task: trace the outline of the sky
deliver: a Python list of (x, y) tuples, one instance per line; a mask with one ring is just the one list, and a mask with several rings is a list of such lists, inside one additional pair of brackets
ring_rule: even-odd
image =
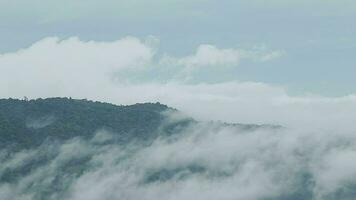
[(355, 50), (356, 28), (353, 24), (356, 16), (356, 3), (351, 0), (290, 0), (286, 1), (278, 0), (265, 1), (261, 0), (240, 0), (234, 1), (218, 0), (153, 0), (149, 1), (139, 0), (132, 1), (94, 0), (58, 1), (50, 0), (45, 2), (37, 0), (22, 1), (16, 0), (0, 0), (0, 52), (5, 53), (28, 47), (34, 43), (46, 37), (54, 36), (64, 39), (75, 36), (83, 40), (112, 41), (128, 36), (143, 38), (151, 35), (160, 39), (160, 53), (167, 53), (179, 56), (190, 54), (201, 44), (210, 44), (223, 48), (252, 48), (257, 46), (284, 51), (284, 56), (272, 62), (255, 63), (245, 62), (225, 79), (245, 81), (258, 81), (286, 86), (290, 94), (302, 94), (315, 93), (330, 96), (346, 95), (355, 92), (353, 75), (356, 71), (353, 53)]
[[(268, 1), (256, 0), (240, 0), (236, 1), (220, 0), (155, 0), (115, 1), (111, 0), (39, 1), (0, 0), (0, 97), (7, 98), (67, 96), (112, 102), (118, 104), (130, 104), (138, 102), (159, 101), (182, 110), (197, 118), (252, 123), (250, 122), (287, 124), (304, 122), (308, 124), (319, 124), (309, 120), (318, 118), (320, 127), (326, 122), (336, 120), (351, 124), (355, 113), (356, 71), (354, 54), (355, 50), (356, 28), (353, 24), (356, 16), (356, 2), (349, 0), (272, 0)], [(329, 119), (325, 119), (325, 113), (336, 113)], [(209, 116), (210, 112), (216, 112), (215, 116)]]

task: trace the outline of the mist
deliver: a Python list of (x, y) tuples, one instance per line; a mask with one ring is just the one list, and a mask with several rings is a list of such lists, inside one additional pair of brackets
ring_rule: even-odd
[[(0, 158), (0, 177), (5, 180), (20, 168), (27, 167), (22, 176), (12, 177), (13, 181), (0, 183), (0, 195), (3, 200), (16, 199), (20, 200), (47, 199), (93, 200), (138, 199), (150, 200), (159, 199), (220, 199), (224, 200), (239, 199), (352, 199), (354, 195), (353, 191), (355, 186), (356, 166), (354, 159), (356, 155), (356, 137), (350, 132), (325, 133), (306, 128), (298, 130), (283, 127), (275, 128), (271, 127), (247, 128), (243, 126), (232, 126), (216, 122), (201, 122), (191, 125), (170, 136), (160, 136), (149, 142), (131, 142), (123, 144), (112, 142), (117, 135), (105, 129), (98, 130), (91, 139), (78, 137), (62, 142), (48, 141), (35, 148), (13, 152), (9, 149), (1, 149)], [(166, 126), (185, 117), (164, 113), (170, 117), (160, 126)]]

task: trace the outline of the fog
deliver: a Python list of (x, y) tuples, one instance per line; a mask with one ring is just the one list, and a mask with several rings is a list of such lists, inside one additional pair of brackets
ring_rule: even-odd
[[(98, 130), (92, 139), (76, 138), (61, 143), (52, 141), (35, 148), (14, 153), (5, 149), (1, 150), (0, 157), (1, 161), (0, 172), (1, 177), (12, 176), (9, 172), (36, 163), (21, 176), (13, 177), (15, 181), (0, 184), (0, 196), (5, 200), (59, 199), (82, 200), (106, 200), (124, 199), (128, 200), (141, 199), (147, 200), (160, 199), (220, 199), (224, 200), (241, 199), (352, 199), (354, 195), (356, 170), (356, 139), (353, 134), (345, 132), (333, 133), (316, 132), (307, 128), (300, 130), (284, 128), (269, 128), (247, 129), (237, 126), (228, 126), (221, 123), (201, 122), (188, 126), (175, 135), (158, 137), (149, 144), (136, 142), (124, 144), (109, 143), (113, 138), (118, 136), (106, 130)], [(173, 116), (166, 123), (182, 119), (182, 117)]]

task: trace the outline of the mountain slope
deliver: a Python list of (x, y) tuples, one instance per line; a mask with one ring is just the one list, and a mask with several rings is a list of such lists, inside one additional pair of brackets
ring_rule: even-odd
[[(140, 199), (160, 199), (156, 198), (143, 198), (145, 189), (157, 186), (164, 188), (170, 185), (176, 190), (172, 182), (183, 184), (193, 180), (197, 177), (201, 177), (207, 180), (226, 181), (235, 173), (239, 171), (240, 162), (245, 162), (234, 157), (244, 148), (251, 148), (242, 143), (248, 142), (245, 137), (261, 138), (262, 144), (265, 140), (269, 146), (268, 137), (263, 140), (263, 132), (257, 133), (260, 129), (274, 137), (277, 126), (261, 125), (230, 124), (219, 122), (199, 122), (185, 115), (174, 109), (158, 103), (147, 103), (128, 106), (121, 106), (105, 103), (64, 98), (50, 98), (26, 101), (13, 99), (0, 99), (0, 198), (6, 200), (63, 200), (70, 199), (74, 200), (89, 199), (97, 200)], [(107, 192), (95, 191), (98, 187)], [(310, 194), (303, 188), (303, 194)], [(167, 196), (171, 192), (163, 191)]]
[(154, 137), (158, 129), (166, 117), (162, 112), (177, 112), (177, 111), (164, 105), (157, 103), (153, 103), (137, 104), (129, 106), (117, 106), (112, 104), (96, 102), (84, 100), (76, 100), (65, 98), (50, 98), (48, 99), (40, 99), (27, 101), (11, 99), (4, 99), (0, 100), (0, 142), (1, 146), (15, 145), (25, 147), (35, 146), (41, 144), (45, 139), (64, 140), (79, 136), (88, 138), (93, 136), (97, 130), (104, 129), (119, 135), (121, 140), (128, 140), (133, 138), (140, 139), (146, 139), (149, 137)]
[[(5, 147), (11, 146), (18, 149), (28, 148), (42, 144), (46, 140), (65, 140), (77, 137), (92, 138), (98, 130), (105, 130), (114, 133), (116, 142), (127, 142), (133, 140), (141, 140), (154, 139), (160, 134), (172, 134), (176, 128), (184, 127), (192, 123), (198, 123), (190, 117), (184, 117), (174, 121), (169, 120), (170, 115), (174, 114), (180, 114), (179, 111), (159, 103), (145, 103), (126, 106), (120, 106), (112, 104), (85, 100), (79, 100), (68, 98), (50, 98), (25, 101), (27, 100), (7, 99), (0, 99), (0, 146)], [(233, 126), (245, 129), (268, 128), (279, 128), (279, 126), (265, 125), (255, 125), (218, 123), (224, 126)]]

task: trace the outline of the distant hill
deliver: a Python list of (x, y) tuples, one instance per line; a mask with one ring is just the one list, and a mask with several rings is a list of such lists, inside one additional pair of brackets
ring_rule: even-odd
[[(194, 119), (187, 117), (174, 122), (164, 123), (168, 116), (162, 113), (179, 113), (179, 111), (159, 103), (145, 103), (126, 106), (120, 106), (108, 103), (96, 102), (84, 99), (58, 98), (49, 98), (45, 99), (28, 100), (8, 99), (0, 99), (0, 146), (5, 147), (24, 148), (28, 148), (42, 144), (45, 140), (66, 140), (75, 137), (91, 138), (99, 130), (105, 130), (116, 134), (115, 142), (125, 142), (135, 140), (139, 140), (143, 141), (155, 138), (160, 134), (172, 134), (176, 128), (187, 126), (188, 124), (197, 123)], [(245, 129), (264, 128), (277, 128), (280, 126), (264, 125), (256, 125), (236, 124), (220, 123), (224, 126), (238, 126)]]
[[(0, 99), (0, 146), (4, 146), (29, 147), (39, 145), (46, 139), (59, 140), (64, 140), (79, 136), (86, 138), (92, 137), (96, 131), (104, 129), (118, 135), (117, 140), (126, 141), (133, 139), (139, 139), (143, 140), (157, 136), (158, 130), (167, 116), (161, 114), (164, 112), (179, 112), (175, 110), (159, 103), (146, 103), (127, 106), (119, 106), (111, 104), (84, 100), (78, 100), (67, 98), (50, 98), (46, 99), (27, 100), (7, 99)], [(193, 122), (194, 120), (191, 119), (180, 122), (182, 123)]]

